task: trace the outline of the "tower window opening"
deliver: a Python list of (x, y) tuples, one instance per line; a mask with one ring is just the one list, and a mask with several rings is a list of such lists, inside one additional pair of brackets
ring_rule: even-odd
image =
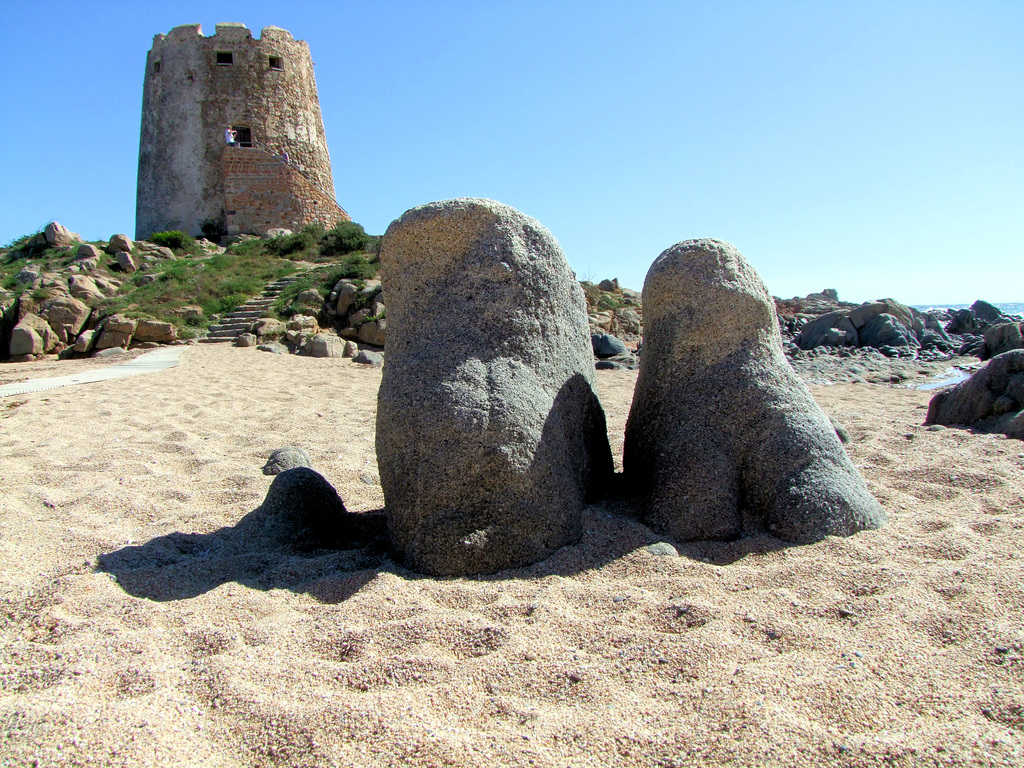
[(236, 137), (235, 142), (242, 147), (253, 147), (251, 129), (246, 126), (235, 125), (231, 127), (235, 131)]
[(161, 61), (158, 60), (153, 63), (153, 73), (156, 74), (161, 72)]
[(283, 57), (277, 56), (269, 56), (269, 67), (271, 70), (284, 71), (284, 64)]
[(217, 51), (216, 54), (216, 64), (221, 65), (233, 65), (233, 53), (229, 51), (230, 52), (225, 52)]

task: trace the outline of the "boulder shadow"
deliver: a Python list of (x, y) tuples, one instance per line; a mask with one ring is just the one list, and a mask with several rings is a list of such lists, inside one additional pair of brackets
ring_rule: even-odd
[(348, 514), (365, 522), (370, 532), (334, 549), (299, 549), (280, 537), (277, 523), (264, 504), (246, 515), (236, 524), (205, 534), (175, 532), (155, 538), (143, 544), (126, 546), (98, 557), (96, 571), (110, 574), (125, 591), (133, 596), (161, 602), (191, 599), (231, 582), (262, 590), (282, 589), (309, 593), (322, 602), (335, 603), (345, 600), (374, 578), (378, 571), (393, 566), (384, 542), (378, 534), (383, 520), (383, 510)]

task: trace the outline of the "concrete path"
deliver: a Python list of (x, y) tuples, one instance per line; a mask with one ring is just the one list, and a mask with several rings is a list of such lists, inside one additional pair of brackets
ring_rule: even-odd
[(180, 346), (172, 346), (158, 349), (145, 353), (130, 361), (109, 367), (90, 370), (67, 376), (37, 379), (0, 386), (0, 397), (43, 391), (78, 384), (111, 380), (170, 368), (179, 365), (179, 357), (184, 347)]

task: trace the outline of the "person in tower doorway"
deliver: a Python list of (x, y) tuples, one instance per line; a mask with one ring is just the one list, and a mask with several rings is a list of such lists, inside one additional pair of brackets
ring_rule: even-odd
[(229, 126), (225, 129), (224, 137), (225, 135), (225, 140), (228, 146), (237, 146), (236, 136), (236, 132)]

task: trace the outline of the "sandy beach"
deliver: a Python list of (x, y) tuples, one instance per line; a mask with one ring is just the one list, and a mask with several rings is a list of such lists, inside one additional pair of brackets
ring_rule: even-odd
[[(794, 547), (764, 535), (734, 542), (678, 545), (679, 557), (648, 551), (661, 537), (629, 518), (625, 501), (588, 509), (584, 540), (531, 567), (473, 579), (436, 579), (409, 572), (377, 549), (301, 554), (258, 547), (237, 524), (260, 505), (271, 481), (260, 469), (272, 449), (303, 446), (352, 511), (382, 508), (374, 448), (375, 404), (381, 371), (342, 359), (313, 359), (210, 344), (184, 349), (179, 367), (133, 377), (0, 399), (0, 766), (608, 766), (802, 765), (899, 766), (1020, 765), (1024, 758), (1024, 442), (962, 430), (922, 427), (930, 392), (865, 383), (810, 386), (819, 404), (850, 431), (848, 451), (890, 517), (885, 529)], [(618, 467), (636, 372), (596, 372)], [(66, 375), (97, 360), (0, 365), (0, 384), (33, 376)]]

